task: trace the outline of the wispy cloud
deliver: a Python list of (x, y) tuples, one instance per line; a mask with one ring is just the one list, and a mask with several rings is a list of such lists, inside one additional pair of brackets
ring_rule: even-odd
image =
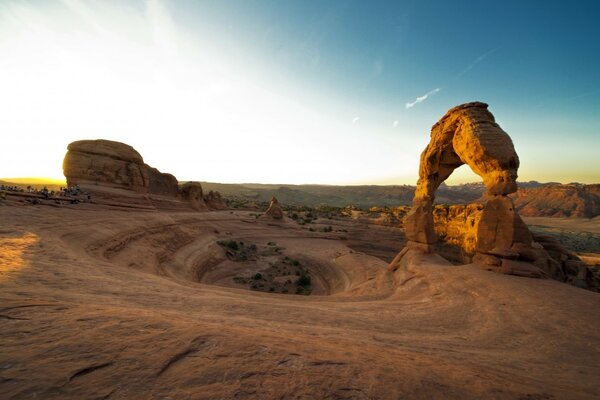
[(399, 123), (399, 122), (400, 121), (396, 120), (392, 122), (394, 123), (392, 124), (394, 128), (398, 127)]
[(456, 75), (455, 79), (457, 79), (469, 71), (477, 64), (498, 50), (501, 47), (497, 47), (495, 48), (490, 50), (483, 54), (479, 56), (457, 75)]
[(353, 125), (354, 124), (358, 122), (360, 118), (358, 117), (354, 117), (352, 121)]
[(405, 105), (406, 109), (409, 109), (415, 106), (415, 105), (424, 101), (429, 97), (433, 95), (441, 90), (440, 88), (436, 88), (421, 96), (417, 97), (414, 102), (407, 102)]

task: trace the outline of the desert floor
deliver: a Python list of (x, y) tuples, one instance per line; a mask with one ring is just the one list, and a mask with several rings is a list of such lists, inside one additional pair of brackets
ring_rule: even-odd
[[(194, 212), (166, 212), (112, 209), (86, 204), (59, 206), (0, 206), (0, 397), (4, 399), (213, 399), (226, 398), (331, 399), (592, 399), (600, 396), (600, 295), (551, 280), (539, 280), (501, 275), (466, 266), (448, 266), (427, 259), (393, 275), (387, 271), (388, 258), (402, 247), (402, 234), (393, 228), (363, 225), (351, 227), (352, 221), (322, 221), (334, 228), (332, 232), (312, 232), (290, 221), (277, 222), (242, 211)], [(233, 278), (268, 270), (281, 257), (298, 261), (313, 277), (314, 292), (311, 296), (253, 291), (235, 283)], [(231, 261), (217, 241), (232, 240), (255, 245), (260, 257), (244, 261)]]

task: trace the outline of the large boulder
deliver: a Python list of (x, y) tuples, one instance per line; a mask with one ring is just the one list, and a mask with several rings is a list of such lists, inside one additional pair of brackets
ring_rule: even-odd
[(63, 171), (69, 186), (77, 184), (99, 184), (109, 186), (121, 187), (143, 192), (147, 192), (149, 181), (147, 169), (140, 154), (132, 147), (123, 143), (106, 140), (82, 140), (68, 144), (68, 150), (63, 162)]
[(63, 162), (63, 171), (69, 186), (77, 184), (90, 184), (124, 188), (144, 193), (162, 194), (176, 196), (178, 192), (178, 181), (172, 174), (161, 173), (158, 169), (151, 167), (144, 163), (142, 156), (132, 147), (120, 142), (100, 139), (98, 140), (83, 140), (74, 142), (68, 145), (68, 150)]
[(190, 203), (190, 204), (194, 209), (199, 210), (207, 209), (207, 205), (205, 203), (203, 194), (203, 190), (201, 184), (197, 182), (187, 182), (180, 187), (180, 197), (184, 200)]
[(227, 206), (224, 201), (221, 195), (218, 191), (214, 191), (210, 190), (209, 193), (204, 196), (204, 201), (205, 203), (208, 207), (209, 208), (213, 210), (222, 210), (227, 209)]
[(268, 208), (265, 214), (270, 217), (274, 219), (283, 219), (284, 215), (283, 211), (276, 197), (273, 196), (271, 200)]

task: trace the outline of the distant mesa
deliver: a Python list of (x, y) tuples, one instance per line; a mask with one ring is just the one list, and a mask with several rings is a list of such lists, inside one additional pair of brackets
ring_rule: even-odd
[[(68, 145), (68, 150), (63, 161), (63, 172), (66, 178), (68, 186), (83, 185), (92, 190), (99, 187), (124, 189), (141, 194), (166, 196), (174, 201), (178, 200), (186, 202), (188, 206), (195, 210), (216, 209), (226, 208), (219, 193), (211, 192), (204, 196), (201, 184), (197, 182), (188, 182), (179, 187), (179, 182), (173, 174), (164, 173), (144, 163), (142, 156), (132, 146), (119, 142), (99, 139), (97, 140), (83, 140), (74, 142)], [(160, 202), (156, 199), (153, 203), (164, 205), (165, 201)]]
[(591, 184), (587, 185), (579, 184), (569, 184), (565, 185), (555, 183), (533, 188), (524, 188), (521, 186), (517, 192), (513, 195), (515, 206), (523, 216), (534, 217), (540, 216), (557, 217), (593, 218), (600, 215), (600, 184)]
[(265, 214), (270, 217), (274, 219), (283, 219), (284, 215), (283, 211), (276, 197), (272, 196), (269, 206)]
[(531, 233), (516, 211), (512, 200), (508, 195), (517, 191), (517, 174), (519, 159), (510, 138), (495, 121), (494, 117), (488, 110), (488, 104), (473, 102), (452, 108), (432, 128), (430, 142), (421, 155), (418, 180), (412, 207), (404, 222), (407, 244), (390, 265), (392, 271), (409, 264), (416, 254), (435, 253), (433, 245), (438, 240), (434, 228), (433, 205), (436, 191), (455, 169), (466, 163), (477, 174), (482, 177), (486, 190), (484, 199), (485, 203), (477, 224), (474, 263), (482, 268), (501, 273), (540, 278), (549, 277), (562, 281), (566, 280), (566, 272), (559, 263), (552, 259), (542, 245), (534, 241)]

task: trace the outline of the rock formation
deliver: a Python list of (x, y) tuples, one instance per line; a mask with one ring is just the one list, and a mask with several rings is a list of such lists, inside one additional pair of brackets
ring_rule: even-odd
[[(475, 255), (478, 248), (478, 231), (480, 221), (482, 217), (484, 208), (483, 204), (473, 203), (475, 204), (449, 206), (439, 205), (434, 206), (433, 215), (435, 231), (439, 239), (444, 243), (449, 244), (459, 251), (454, 254), (448, 252), (444, 246), (436, 246), (437, 250), (446, 257), (456, 262), (470, 263)], [(533, 242), (532, 247), (543, 247), (542, 257), (550, 256), (550, 262), (556, 269), (548, 275), (552, 278), (582, 288), (598, 292), (600, 291), (600, 278), (594, 275), (593, 268), (588, 267), (576, 254), (568, 250), (553, 237), (542, 234), (532, 233)], [(518, 255), (521, 259), (526, 260), (528, 255), (534, 263), (540, 252), (529, 254), (522, 249), (523, 254)]]
[(120, 187), (144, 193), (150, 193), (172, 195), (178, 195), (178, 181), (173, 175), (162, 173), (158, 170), (145, 164), (141, 155), (132, 147), (123, 143), (101, 139), (99, 140), (83, 140), (74, 142), (68, 145), (68, 151), (63, 162), (63, 171), (69, 186), (77, 184), (100, 184), (105, 186)]
[(167, 173), (161, 173), (158, 169), (150, 167), (146, 164), (146, 170), (149, 178), (148, 185), (148, 193), (160, 194), (176, 196), (179, 192), (178, 181), (174, 175)]
[(146, 193), (149, 185), (149, 178), (147, 169), (140, 154), (131, 146), (117, 142), (105, 140), (82, 140), (68, 144), (68, 151), (63, 162), (63, 171), (69, 185), (92, 183), (125, 188)]
[(63, 171), (69, 187), (77, 184), (86, 185), (90, 188), (101, 186), (132, 190), (139, 193), (150, 195), (161, 195), (166, 197), (156, 196), (152, 204), (161, 204), (178, 199), (186, 201), (193, 209), (202, 210), (207, 208), (216, 209), (225, 209), (226, 207), (219, 193), (211, 191), (204, 197), (201, 184), (196, 182), (185, 183), (180, 189), (176, 177), (145, 164), (141, 155), (132, 147), (123, 143), (100, 139), (98, 140), (83, 140), (74, 142), (68, 145), (68, 150), (63, 162)]
[(189, 202), (194, 209), (199, 210), (207, 209), (207, 206), (204, 200), (203, 191), (201, 184), (197, 182), (187, 182), (180, 187), (180, 195), (182, 199)]
[(418, 180), (412, 207), (405, 220), (405, 231), (407, 239), (407, 246), (392, 263), (391, 269), (397, 269), (407, 251), (434, 252), (433, 244), (437, 241), (433, 216), (433, 205), (436, 190), (456, 168), (466, 163), (476, 174), (482, 177), (486, 189), (485, 202), (477, 228), (476, 253), (473, 261), (483, 268), (498, 272), (533, 277), (551, 276), (563, 280), (562, 272), (557, 264), (550, 258), (541, 245), (535, 243), (527, 227), (515, 210), (512, 199), (506, 195), (517, 191), (517, 174), (519, 160), (510, 137), (498, 125), (484, 103), (476, 102), (461, 105), (451, 109), (432, 128), (430, 142), (421, 155)]
[(224, 201), (220, 193), (216, 191), (215, 191), (210, 190), (208, 194), (204, 196), (204, 201), (209, 208), (215, 210), (222, 210), (227, 208), (227, 206)]
[(283, 211), (276, 197), (273, 196), (271, 200), (268, 208), (265, 214), (269, 216), (274, 219), (283, 219), (284, 215)]

